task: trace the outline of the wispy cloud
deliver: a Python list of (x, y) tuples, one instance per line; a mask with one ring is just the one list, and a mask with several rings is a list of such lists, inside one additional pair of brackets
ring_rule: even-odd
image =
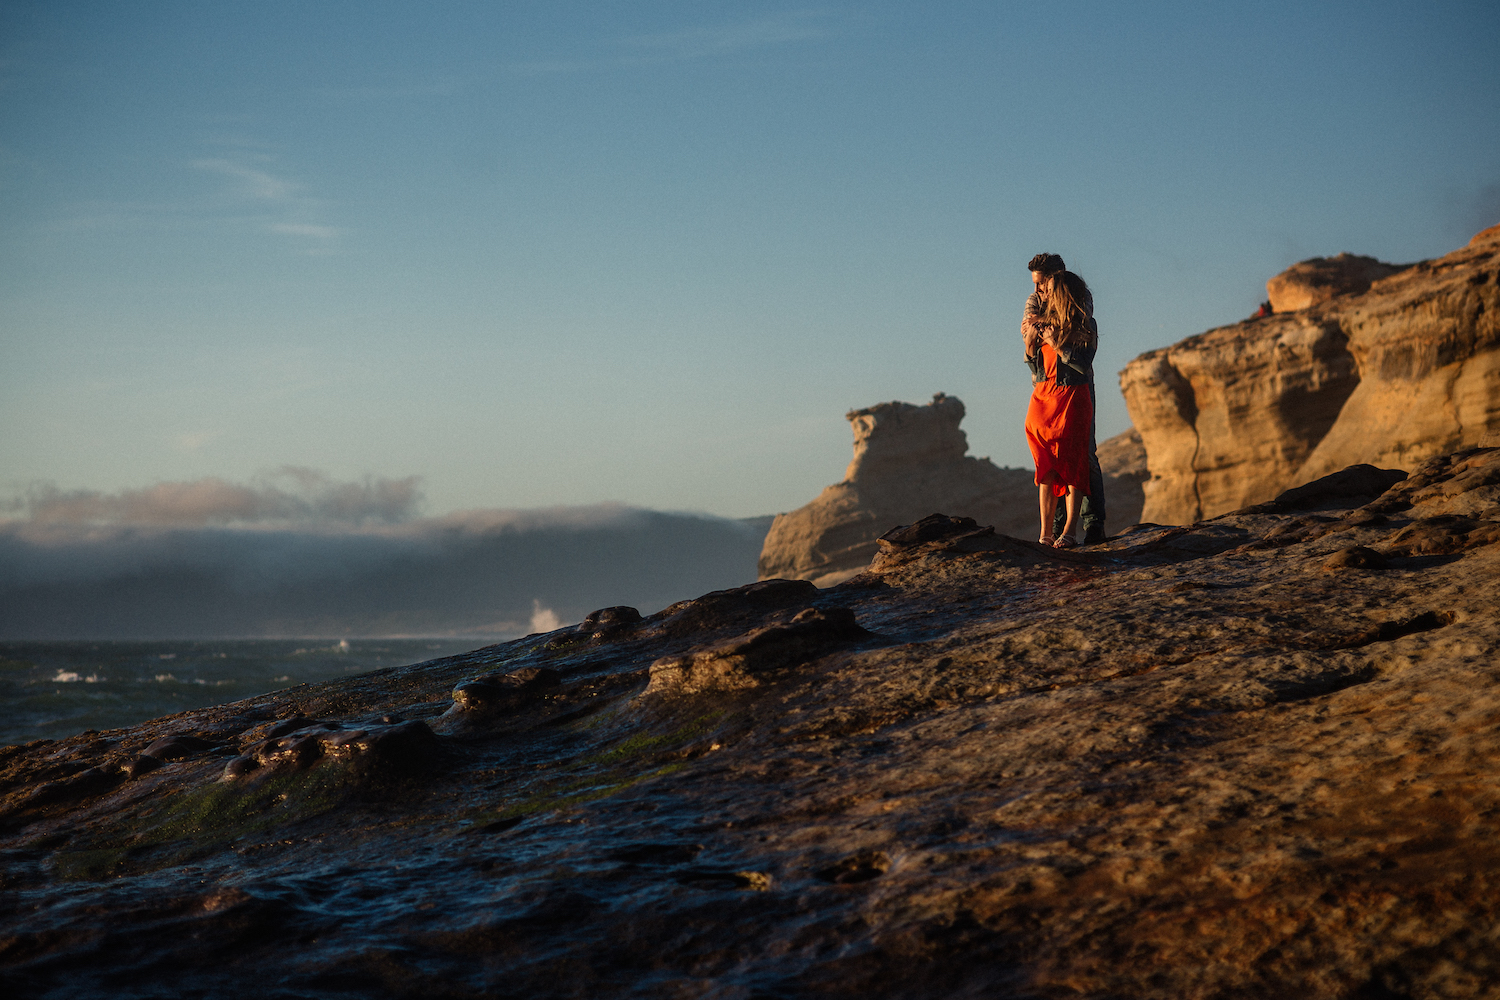
[(410, 84), (365, 85), (335, 88), (322, 88), (316, 92), (326, 99), (341, 101), (385, 101), (417, 98), (450, 97), (463, 93), (463, 85), (457, 77), (449, 77), (441, 80)]
[(284, 202), (292, 198), (302, 187), (293, 182), (229, 159), (217, 158), (193, 160), (189, 165), (195, 169), (218, 173), (241, 182), (241, 191), (244, 196), (264, 201)]
[(732, 53), (814, 40), (828, 36), (823, 12), (806, 10), (785, 12), (758, 19), (725, 24), (627, 36), (606, 43), (604, 52), (596, 56), (535, 60), (510, 63), (507, 68), (512, 72), (523, 74), (554, 74), (578, 72), (613, 66), (637, 66), (703, 59)]
[[(328, 203), (312, 195), (307, 184), (278, 169), (275, 155), (264, 151), (265, 146), (241, 134), (211, 136), (200, 141), (222, 155), (178, 161), (178, 166), (220, 182), (194, 195), (177, 194), (168, 201), (94, 201), (74, 203), (71, 214), (44, 224), (52, 232), (109, 231), (173, 232), (214, 231), (269, 234), (302, 254), (325, 255), (335, 252), (346, 230), (323, 220)], [(3, 186), (4, 150), (0, 147), (0, 186)]]
[[(227, 178), (232, 184), (224, 196), (231, 200), (256, 204), (277, 214), (273, 217), (257, 217), (254, 223), (265, 231), (293, 239), (304, 253), (329, 254), (341, 233), (340, 228), (311, 220), (322, 204), (305, 193), (306, 185), (272, 172), (268, 164), (271, 158), (263, 153), (236, 157), (230, 156), (197, 159), (190, 162), (190, 168)], [(248, 141), (241, 138), (240, 145), (249, 145)]]
[(783, 13), (751, 21), (715, 26), (693, 28), (670, 32), (637, 35), (620, 40), (619, 45), (632, 50), (659, 54), (672, 59), (689, 60), (744, 50), (811, 40), (827, 36), (827, 31), (818, 23), (819, 15), (811, 11)]

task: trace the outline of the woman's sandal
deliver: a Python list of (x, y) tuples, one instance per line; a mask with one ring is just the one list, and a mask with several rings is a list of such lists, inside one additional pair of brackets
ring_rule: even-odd
[(1048, 534), (1046, 535), (1042, 535), (1039, 539), (1039, 544), (1048, 547), (1054, 547), (1056, 543), (1056, 538), (1052, 535)]
[(1065, 535), (1057, 538), (1052, 542), (1054, 548), (1061, 549), (1070, 549), (1078, 547), (1078, 544), (1072, 536)]

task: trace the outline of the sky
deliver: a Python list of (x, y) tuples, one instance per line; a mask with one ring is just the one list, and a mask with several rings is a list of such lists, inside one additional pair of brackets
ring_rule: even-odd
[(37, 497), (95, 497), (106, 509), (165, 484), (253, 484), (288, 471), (368, 489), (402, 483), (425, 514), (612, 504), (740, 518), (791, 510), (841, 478), (852, 444), (844, 411), (892, 399), (921, 403), (940, 390), (964, 400), (971, 453), (1011, 466), (1029, 465), (1022, 427), (1030, 387), (1016, 335), (1033, 253), (1056, 251), (1093, 286), (1101, 332), (1099, 438), (1130, 425), (1114, 374), (1136, 355), (1251, 314), (1268, 278), (1299, 259), (1348, 251), (1399, 263), (1443, 255), (1500, 218), (1500, 10), (1494, 3), (1053, 3), (550, 3), (0, 2), (0, 503), (35, 514)]

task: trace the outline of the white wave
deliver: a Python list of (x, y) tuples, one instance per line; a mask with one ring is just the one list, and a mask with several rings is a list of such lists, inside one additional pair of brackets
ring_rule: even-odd
[(85, 676), (75, 671), (70, 671), (59, 669), (56, 674), (51, 680), (54, 683), (76, 683), (80, 682), (92, 684), (104, 682), (108, 679), (96, 673)]

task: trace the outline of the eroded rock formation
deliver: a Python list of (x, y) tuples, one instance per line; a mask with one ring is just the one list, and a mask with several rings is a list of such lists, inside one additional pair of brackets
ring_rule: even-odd
[[(854, 452), (843, 481), (825, 488), (815, 500), (800, 509), (776, 517), (767, 536), (759, 562), (759, 577), (805, 579), (827, 587), (860, 572), (875, 554), (879, 535), (896, 525), (910, 522), (938, 510), (971, 517), (1001, 532), (1022, 537), (1038, 534), (1034, 470), (997, 467), (986, 458), (967, 457), (967, 438), (959, 426), (966, 412), (961, 400), (939, 393), (925, 407), (896, 401), (846, 413), (854, 434)], [(1107, 529), (1117, 530), (1139, 520), (1141, 458), (1128, 433), (1101, 445), (1099, 454), (1113, 456), (1106, 488), (1109, 499)]]
[(1387, 264), (1372, 257), (1341, 253), (1331, 258), (1313, 258), (1298, 263), (1266, 282), (1268, 299), (1276, 313), (1298, 311), (1322, 304), (1338, 296), (1363, 293), (1376, 281), (1405, 269), (1406, 265)]
[(1432, 456), (1484, 442), (1500, 425), (1500, 229), (1481, 232), (1464, 249), (1378, 277), (1370, 259), (1347, 256), (1301, 263), (1269, 283), (1308, 307), (1219, 328), (1136, 358), (1120, 373), (1121, 388), (1149, 456), (1151, 477), (1145, 484), (1144, 521), (1182, 524), (1269, 499), (1286, 489), (1356, 463), (1411, 469)]
[(579, 625), (437, 661), (291, 689), (123, 729), (0, 749), (0, 977), (14, 996), (438, 997), (1273, 997), (1334, 998), (1494, 996), (1500, 989), (1500, 783), (1500, 595), (1500, 447), (1435, 458), (1412, 473), (1353, 467), (1246, 511), (1185, 527), (1139, 527), (1101, 546), (1061, 553), (954, 516), (935, 515), (887, 532), (868, 571), (832, 589), (780, 579), (705, 595), (646, 616), (606, 608)]

